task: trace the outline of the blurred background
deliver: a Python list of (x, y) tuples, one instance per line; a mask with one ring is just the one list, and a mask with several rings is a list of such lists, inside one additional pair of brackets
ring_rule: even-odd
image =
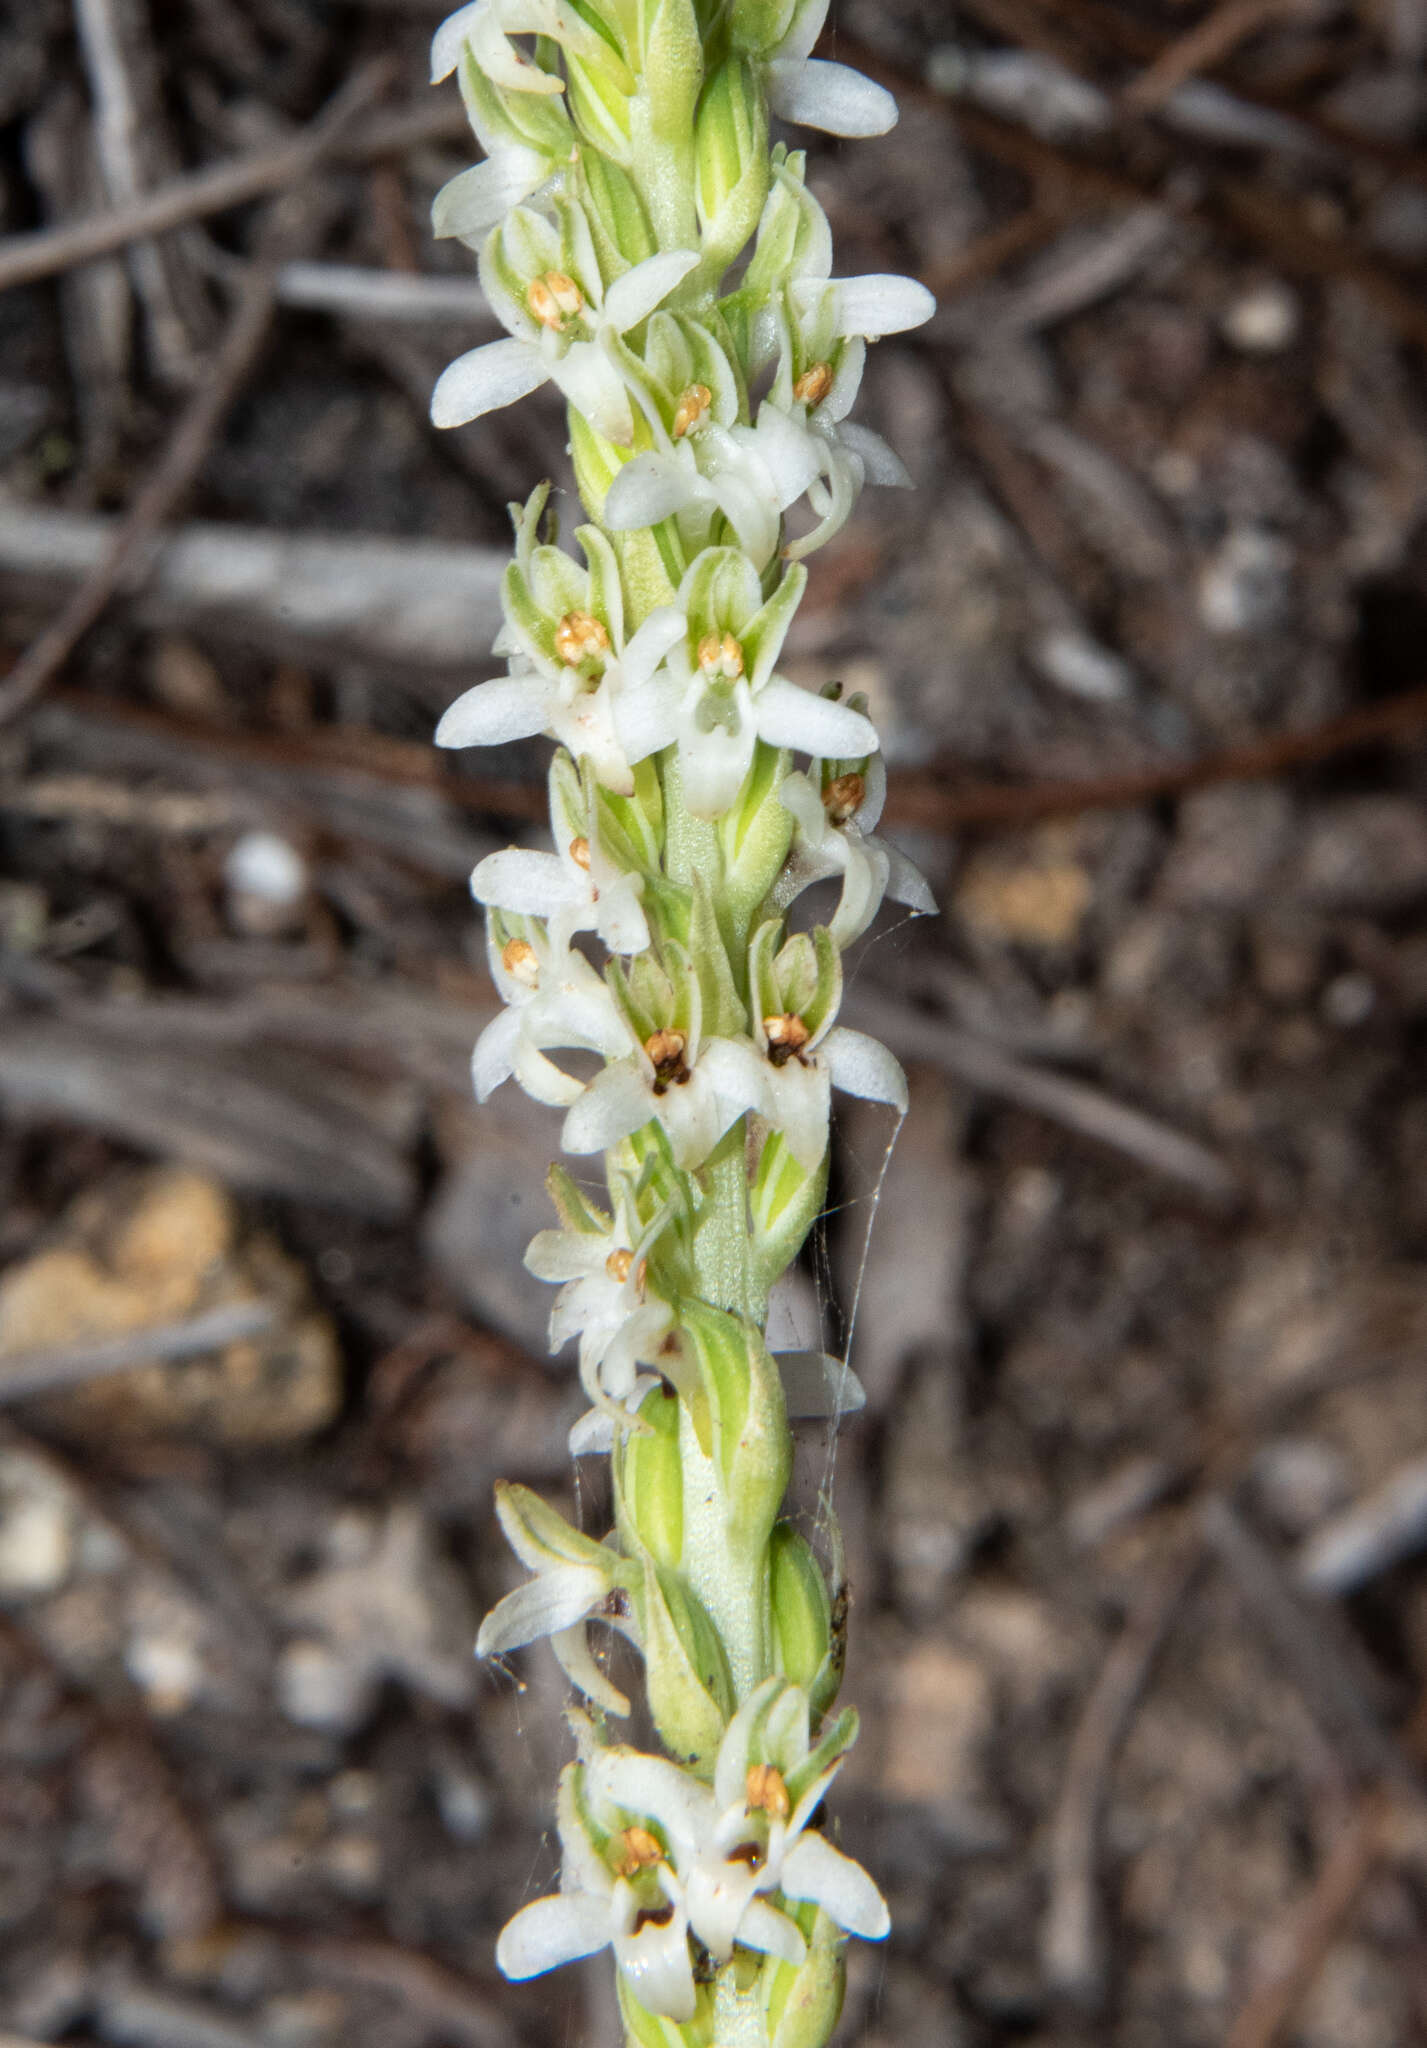
[[(860, 1108), (839, 1123), (834, 1212), (780, 1313), (836, 1347), (861, 1275), (853, 1358), (870, 1397), (832, 1459), (854, 1590), (849, 1686), (866, 1731), (838, 1797), (843, 1842), (885, 1882), (896, 1933), (853, 1954), (843, 2041), (866, 2048), (1403, 2048), (1427, 2038), (1427, 1172), (1427, 384), (1427, 0), (840, 0), (823, 47), (895, 88), (903, 120), (885, 143), (810, 144), (842, 271), (911, 270), (938, 292), (937, 321), (874, 352), (864, 414), (907, 458), (915, 492), (872, 492), (815, 568), (789, 668), (869, 692), (893, 769), (888, 826), (935, 880), (943, 914), (866, 940), (847, 1011), (905, 1058), (915, 1106), (880, 1193), (887, 1121)], [(491, 332), (466, 251), (429, 239), (430, 198), (471, 156), (454, 87), (424, 87), (437, 0), (26, 0), (0, 18), (0, 2020), (12, 2040), (189, 2048), (616, 2048), (603, 1966), (512, 1990), (493, 1971), (495, 1929), (555, 1874), (549, 1819), (563, 1692), (543, 1649), (492, 1672), (470, 1656), (477, 1616), (519, 1576), (490, 1515), (496, 1475), (537, 1483), (596, 1528), (607, 1508), (563, 1450), (578, 1396), (543, 1342), (549, 1294), (521, 1271), (556, 1123), (507, 1088), (479, 1114), (468, 1098), (468, 1048), (493, 1008), (466, 874), (483, 852), (539, 828), (543, 749), (436, 758), (434, 719), (489, 664), (508, 499), (567, 469), (550, 393), (452, 435), (427, 427), (428, 390), (448, 359)], [(812, 1434), (800, 1483), (811, 1520), (831, 1447)]]

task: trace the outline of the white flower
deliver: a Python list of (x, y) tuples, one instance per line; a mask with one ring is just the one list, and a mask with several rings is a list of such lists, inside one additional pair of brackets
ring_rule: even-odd
[(710, 421), (680, 441), (636, 455), (615, 477), (606, 496), (603, 518), (612, 532), (638, 530), (677, 514), (686, 544), (696, 547), (707, 539), (713, 517), (721, 513), (758, 569), (764, 569), (778, 550), (783, 515), (815, 481), (823, 455), (809, 443), (803, 429), (765, 402), (754, 427), (735, 425), (725, 428)]
[(512, 847), (483, 858), (471, 876), (471, 891), (479, 902), (509, 913), (548, 920), (551, 943), (563, 954), (575, 932), (594, 931), (613, 954), (639, 954), (649, 946), (649, 930), (641, 903), (643, 876), (619, 871), (601, 852), (597, 838), (573, 838), (555, 854)]
[(766, 1093), (766, 1068), (749, 1040), (701, 1036), (696, 1016), (688, 1031), (657, 1031), (643, 1045), (629, 1032), (629, 1053), (599, 1073), (566, 1115), (561, 1138), (563, 1150), (578, 1155), (605, 1151), (655, 1119), (668, 1134), (675, 1164), (683, 1171), (697, 1170), (740, 1115), (763, 1107)]
[(546, 1636), (571, 1682), (604, 1709), (619, 1716), (629, 1713), (629, 1701), (607, 1679), (590, 1653), (585, 1624), (596, 1615), (627, 1634), (633, 1634), (625, 1603), (610, 1598), (621, 1593), (621, 1565), (615, 1554), (580, 1534), (528, 1489), (502, 1482), (496, 1488), (497, 1513), (513, 1552), (535, 1576), (499, 1601), (480, 1625), (475, 1653), (482, 1658), (502, 1655)]
[(513, 34), (532, 33), (556, 39), (575, 56), (598, 57), (603, 42), (563, 0), (471, 0), (440, 24), (433, 37), (431, 53), (431, 80), (434, 85), (448, 77), (468, 48), (482, 72), (495, 84), (511, 90), (549, 95), (564, 93), (564, 81), (556, 74), (545, 72), (507, 39)]
[(803, 586), (803, 570), (791, 571), (765, 603), (755, 566), (732, 549), (709, 549), (694, 561), (681, 583), (678, 606), (650, 615), (682, 618), (683, 626), (660, 669), (639, 689), (625, 692), (616, 709), (616, 728), (631, 763), (675, 745), (686, 803), (696, 816), (715, 817), (731, 807), (750, 768), (757, 742), (816, 754), (860, 756), (876, 750), (877, 734), (868, 720), (844, 706), (804, 690), (773, 670)]
[(648, 683), (680, 631), (678, 618), (661, 611), (648, 619), (623, 647), (613, 646), (594, 676), (589, 665), (536, 661), (523, 651), (512, 653), (509, 674), (474, 686), (453, 703), (437, 726), (436, 744), (453, 748), (498, 744), (542, 734), (563, 743), (577, 759), (589, 758), (602, 785), (623, 795), (633, 793), (633, 777), (618, 738), (617, 709), (621, 696)]
[(478, 1038), (471, 1062), (476, 1099), (483, 1102), (512, 1075), (528, 1095), (551, 1106), (566, 1108), (583, 1092), (584, 1085), (544, 1056), (548, 1050), (559, 1048), (613, 1054), (624, 1050), (623, 1026), (606, 984), (584, 956), (567, 945), (558, 946), (532, 921), (524, 921), (519, 932), (488, 930), (487, 947), (491, 973), (505, 1005)]
[(767, 88), (771, 109), (787, 121), (848, 138), (869, 137), (888, 132), (899, 116), (892, 94), (849, 67), (810, 57), (828, 13), (829, 0), (803, 0), (786, 35), (771, 53), (767, 68)]
[(773, 908), (786, 909), (808, 885), (841, 873), (843, 889), (829, 928), (840, 950), (844, 950), (869, 927), (886, 895), (920, 915), (935, 911), (935, 899), (923, 876), (899, 851), (873, 834), (885, 803), (886, 771), (880, 756), (872, 756), (862, 772), (844, 778), (821, 795), (821, 763), (814, 760), (808, 774), (792, 773), (781, 783), (780, 800), (797, 821), (793, 847), (771, 898)]
[(769, 1123), (781, 1132), (790, 1152), (805, 1172), (812, 1172), (820, 1163), (828, 1143), (832, 1088), (893, 1107), (901, 1117), (908, 1108), (907, 1082), (900, 1064), (884, 1046), (866, 1034), (831, 1023), (831, 1012), (819, 1029), (805, 1037), (797, 1017), (755, 1019), (755, 1034), (768, 1059), (764, 1113)]
[(501, 1933), (496, 1950), (497, 1964), (508, 1978), (520, 1981), (612, 1946), (617, 1966), (639, 2002), (647, 2010), (681, 2025), (693, 2018), (696, 2000), (683, 1887), (651, 1837), (629, 1829), (614, 1838), (624, 1866), (617, 1874), (590, 1843), (581, 1818), (575, 1786), (582, 1766), (572, 1763), (561, 1776), (558, 1812), (562, 1854), (561, 1893), (536, 1900), (516, 1914)]
[[(687, 250), (663, 251), (642, 260), (604, 289), (587, 227), (579, 234), (580, 262), (566, 256), (556, 227), (527, 208), (515, 207), (488, 243), (481, 262), (481, 281), (492, 306), (509, 332), (508, 338), (487, 343), (457, 358), (437, 380), (430, 413), (436, 427), (456, 427), (528, 394), (553, 379), (569, 402), (606, 440), (627, 446), (634, 435), (629, 393), (612, 343), (642, 322), (698, 264), (698, 254)], [(567, 231), (577, 234), (582, 223), (577, 208), (566, 208)], [(517, 273), (524, 283), (519, 296), (506, 282), (503, 272)]]
[(627, 1425), (640, 1362), (653, 1359), (675, 1320), (672, 1308), (649, 1288), (648, 1257), (670, 1219), (671, 1207), (665, 1204), (642, 1229), (627, 1189), (619, 1186), (613, 1213), (601, 1228), (587, 1212), (580, 1227), (541, 1231), (531, 1242), (524, 1257), (527, 1269), (540, 1279), (561, 1285), (549, 1322), (549, 1348), (556, 1353), (570, 1338), (578, 1338), (580, 1380), (592, 1403)]
[(807, 1695), (775, 1677), (758, 1687), (735, 1713), (720, 1746), (712, 1789), (666, 1760), (620, 1747), (595, 1752), (586, 1765), (586, 1779), (595, 1798), (652, 1819), (669, 1845), (690, 1928), (718, 1963), (728, 1962), (737, 1943), (800, 1965), (807, 1950), (797, 1925), (767, 1902), (769, 1892), (816, 1903), (845, 1931), (870, 1939), (884, 1939), (890, 1925), (885, 1901), (867, 1873), (809, 1825), (845, 1757), (851, 1733), (792, 1801), (787, 1784), (810, 1759)]

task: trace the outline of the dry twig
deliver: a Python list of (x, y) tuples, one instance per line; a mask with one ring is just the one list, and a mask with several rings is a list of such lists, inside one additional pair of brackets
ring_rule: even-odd
[(1120, 98), (1125, 112), (1144, 115), (1157, 109), (1188, 79), (1223, 62), (1239, 44), (1282, 16), (1301, 10), (1301, 0), (1225, 0), (1201, 21), (1163, 49), (1154, 61), (1129, 85)]
[(0, 1357), (0, 1405), (58, 1391), (154, 1363), (178, 1363), (266, 1334), (277, 1320), (278, 1310), (271, 1302), (255, 1300), (227, 1304), (180, 1322), (135, 1332), (122, 1337)]
[[(271, 225), (258, 260), (245, 278), (228, 328), (211, 369), (179, 419), (155, 470), (137, 495), (105, 555), (52, 624), (25, 653), (0, 688), (0, 725), (22, 712), (52, 680), (128, 577), (143, 568), (143, 556), (196, 478), (221, 425), (261, 347), (276, 301), (275, 272), (294, 233), (305, 231), (305, 209), (297, 227), (280, 214)], [(294, 169), (294, 178), (310, 168), (387, 82), (391, 67), (383, 62), (367, 68), (339, 92), (306, 136), (306, 147)]]
[(1146, 1581), (1085, 1703), (1073, 1735), (1052, 1826), (1049, 1860), (1049, 1895), (1041, 1932), (1041, 1959), (1047, 1980), (1057, 1992), (1091, 2008), (1101, 2003), (1106, 1987), (1105, 1947), (1097, 1877), (1099, 1835), (1111, 1771), (1168, 1628), (1202, 1561), (1202, 1540), (1197, 1536), (1183, 1543), (1157, 1573)]

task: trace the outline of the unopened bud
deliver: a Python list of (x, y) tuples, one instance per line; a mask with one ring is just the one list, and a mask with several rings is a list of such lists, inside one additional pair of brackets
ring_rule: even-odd
[(563, 332), (570, 322), (583, 313), (585, 300), (577, 284), (564, 273), (552, 270), (530, 282), (525, 295), (528, 308), (539, 323), (554, 332)]
[(707, 385), (696, 383), (687, 387), (681, 395), (674, 416), (672, 431), (675, 439), (682, 438), (703, 422), (712, 407), (712, 393)]
[(589, 841), (583, 836), (574, 838), (569, 844), (568, 850), (569, 856), (576, 866), (588, 873), (591, 867), (591, 853)]
[(773, 1766), (766, 1764), (753, 1764), (748, 1767), (745, 1788), (746, 1802), (749, 1809), (765, 1812), (772, 1819), (787, 1819), (791, 1810), (791, 1803), (786, 1784), (780, 1772)]
[(702, 638), (698, 647), (698, 660), (700, 668), (707, 677), (733, 681), (744, 675), (743, 648), (731, 632), (726, 631), (721, 636), (713, 631)]
[(812, 365), (797, 378), (793, 386), (793, 398), (812, 407), (816, 407), (825, 399), (832, 387), (834, 376), (831, 364), (821, 361)]
[(835, 825), (842, 826), (849, 822), (865, 800), (866, 792), (865, 778), (860, 774), (853, 772), (835, 778), (823, 791), (823, 804), (829, 820)]
[(633, 1266), (633, 1255), (631, 1251), (621, 1247), (611, 1252), (605, 1262), (605, 1271), (612, 1281), (622, 1285), (628, 1278)]
[(507, 973), (525, 987), (534, 989), (538, 984), (540, 971), (538, 957), (533, 946), (527, 940), (516, 938), (507, 942), (502, 951), (502, 963)]
[(606, 654), (611, 646), (609, 634), (602, 622), (587, 611), (571, 611), (561, 618), (555, 630), (554, 641), (556, 651), (561, 661), (571, 667), (579, 667)]

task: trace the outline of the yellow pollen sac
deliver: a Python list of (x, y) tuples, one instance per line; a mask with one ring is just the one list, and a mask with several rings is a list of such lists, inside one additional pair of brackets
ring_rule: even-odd
[(573, 862), (584, 871), (589, 872), (591, 865), (591, 852), (588, 840), (583, 837), (578, 837), (569, 842), (568, 853)]
[(786, 1820), (791, 1810), (791, 1802), (785, 1782), (781, 1774), (775, 1767), (765, 1764), (753, 1764), (748, 1769), (745, 1788), (748, 1809), (765, 1812), (771, 1819)]
[(502, 963), (506, 971), (524, 986), (534, 988), (539, 982), (539, 962), (534, 948), (526, 940), (516, 938), (509, 941), (502, 950)]
[(637, 1825), (623, 1830), (622, 1843), (623, 1854), (617, 1868), (617, 1875), (627, 1878), (633, 1877), (640, 1869), (652, 1866), (663, 1860), (664, 1852), (658, 1840), (647, 1830)]
[(700, 424), (708, 414), (712, 405), (712, 392), (706, 385), (695, 383), (687, 387), (681, 395), (675, 413), (672, 430), (675, 439), (682, 438)]
[(706, 676), (735, 680), (744, 674), (743, 648), (731, 632), (726, 631), (721, 635), (711, 632), (702, 638), (698, 647), (698, 660), (700, 668)]
[(830, 821), (839, 826), (848, 823), (866, 798), (866, 784), (863, 775), (853, 772), (834, 779), (823, 792), (823, 805)]
[(659, 1081), (666, 1083), (687, 1078), (688, 1069), (684, 1060), (686, 1041), (685, 1034), (675, 1029), (666, 1029), (654, 1032), (644, 1043), (644, 1049), (654, 1068)]
[(611, 646), (610, 636), (602, 622), (588, 612), (573, 611), (563, 615), (556, 628), (554, 638), (555, 649), (561, 661), (571, 667), (578, 667), (607, 653)]
[(794, 399), (815, 407), (821, 403), (832, 387), (834, 375), (831, 365), (826, 362), (819, 362), (812, 365), (797, 378), (793, 386)]
[(626, 1281), (633, 1266), (633, 1254), (627, 1248), (617, 1248), (606, 1258), (605, 1267), (608, 1276), (617, 1283), (622, 1284)]
[(554, 332), (563, 332), (569, 323), (583, 312), (585, 304), (583, 294), (573, 280), (563, 273), (552, 270), (528, 284), (525, 296), (528, 308), (539, 323)]
[(773, 1051), (782, 1051), (785, 1056), (801, 1051), (808, 1042), (811, 1034), (802, 1018), (794, 1014), (781, 1014), (762, 1019), (764, 1032)]

